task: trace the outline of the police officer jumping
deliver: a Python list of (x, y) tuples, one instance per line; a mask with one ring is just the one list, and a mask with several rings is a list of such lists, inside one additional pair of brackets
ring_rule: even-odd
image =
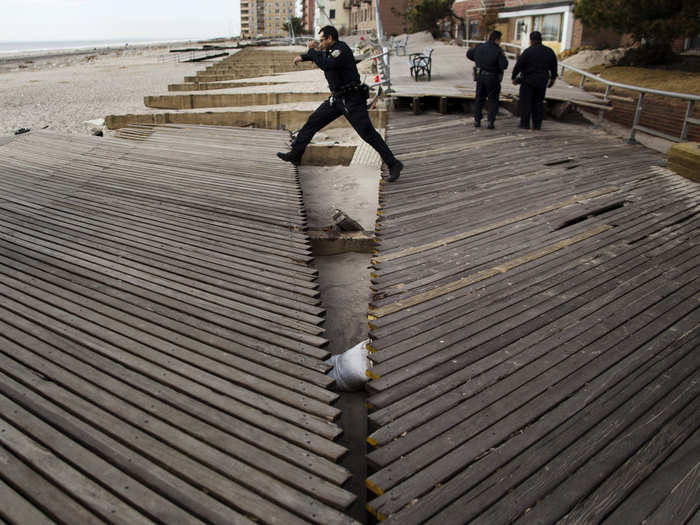
[(557, 77), (557, 69), (558, 65), (556, 55), (552, 49), (542, 44), (542, 36), (539, 31), (530, 32), (530, 46), (518, 58), (512, 73), (513, 85), (520, 84), (519, 94), (520, 104), (520, 129), (530, 129), (530, 120), (532, 120), (532, 129), (540, 131), (544, 115), (544, 100), (547, 87), (552, 87)]
[(481, 44), (467, 51), (467, 58), (475, 62), (474, 78), (477, 83), (476, 88), (476, 97), (474, 111), (474, 125), (477, 129), (481, 125), (483, 103), (488, 99), (488, 129), (495, 129), (494, 124), (498, 110), (498, 104), (504, 70), (508, 68), (508, 62), (500, 46), (502, 33), (498, 31), (492, 31), (487, 42)]
[(312, 61), (323, 70), (332, 95), (312, 113), (297, 135), (291, 146), (291, 151), (277, 153), (278, 158), (298, 165), (305, 150), (315, 133), (342, 115), (346, 118), (361, 137), (377, 151), (389, 169), (389, 175), (385, 180), (392, 182), (399, 178), (403, 165), (393, 154), (384, 140), (371, 123), (366, 104), (368, 92), (363, 87), (351, 49), (346, 43), (338, 40), (338, 30), (332, 26), (325, 26), (320, 31), (320, 45), (310, 40), (307, 53), (294, 58), (294, 64), (303, 61)]

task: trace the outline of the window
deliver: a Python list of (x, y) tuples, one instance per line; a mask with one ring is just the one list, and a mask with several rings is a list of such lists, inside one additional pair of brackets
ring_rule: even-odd
[(330, 19), (334, 19), (335, 18), (335, 14), (336, 10), (334, 9), (330, 9), (329, 12), (329, 17)]
[(469, 39), (477, 39), (480, 35), (479, 25), (479, 21), (477, 20), (469, 20)]
[(551, 14), (542, 16), (534, 17), (534, 30), (542, 32), (542, 41), (559, 41), (561, 37), (562, 14)]
[(696, 37), (686, 39), (684, 43), (684, 50), (695, 50), (700, 49), (700, 34), (699, 34), (695, 36)]

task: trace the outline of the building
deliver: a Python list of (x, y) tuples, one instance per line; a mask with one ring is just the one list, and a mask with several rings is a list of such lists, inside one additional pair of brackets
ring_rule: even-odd
[(241, 36), (245, 38), (287, 36), (289, 32), (283, 28), (283, 24), (288, 23), (295, 14), (295, 0), (241, 0), (240, 8), (241, 12)]
[(302, 5), (302, 25), (307, 32), (313, 33), (315, 26), (314, 20), (315, 4), (315, 0), (303, 0)]
[(257, 30), (251, 32), (251, 27), (255, 27), (256, 22), (255, 9), (255, 0), (241, 0), (240, 3), (241, 27), (241, 36), (244, 38), (250, 38), (250, 36), (256, 34)]
[(626, 41), (623, 36), (613, 31), (592, 30), (584, 26), (580, 20), (575, 19), (573, 14), (574, 0), (457, 0), (453, 6), (454, 13), (465, 19), (463, 33), (468, 39), (481, 40), (486, 38), (481, 29), (481, 19), (488, 12), (497, 18), (496, 28), (503, 33), (503, 41), (517, 44), (525, 47), (529, 46), (529, 33), (533, 31), (541, 31), (544, 43), (558, 53), (583, 46), (602, 47), (617, 47)]
[[(399, 35), (407, 32), (407, 25), (402, 15), (407, 11), (409, 4), (409, 0), (380, 0), (379, 7), (382, 30), (385, 35)], [(361, 33), (376, 32), (377, 28), (375, 0), (350, 0), (351, 9), (350, 12), (350, 26), (353, 33)]]
[(318, 33), (321, 27), (328, 25), (334, 25), (341, 35), (348, 34), (352, 32), (350, 24), (350, 16), (351, 0), (314, 0), (316, 9), (315, 8), (314, 19), (315, 33)]

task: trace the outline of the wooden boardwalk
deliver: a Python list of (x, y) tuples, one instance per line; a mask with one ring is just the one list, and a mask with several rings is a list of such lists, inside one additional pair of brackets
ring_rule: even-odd
[(398, 182), (382, 185), (373, 278), (373, 300), (369, 311), (374, 365), (370, 382), (369, 489), (375, 493), (367, 508), (380, 519), (399, 524), (600, 522), (619, 523), (678, 523), (700, 518), (700, 186), (666, 170), (662, 156), (641, 147), (626, 145), (588, 127), (545, 121), (542, 132), (521, 131), (515, 118), (498, 119), (496, 131), (474, 129), (468, 116), (392, 114), (387, 132), (388, 143), (406, 166)]
[[(466, 58), (466, 47), (436, 45), (432, 57), (432, 79), (429, 81), (421, 79), (417, 81), (410, 77), (407, 57), (391, 56), (391, 81), (394, 92), (392, 96), (398, 103), (415, 99), (446, 99), (453, 105), (461, 101), (468, 103), (474, 100), (476, 93), (476, 84), (471, 76), (474, 63)], [(573, 86), (560, 79), (546, 93), (547, 100), (553, 102), (568, 102), (588, 108), (602, 108), (607, 106), (599, 98), (577, 86)], [(505, 73), (501, 88), (501, 102), (517, 100), (520, 86), (514, 86), (510, 80), (515, 61), (509, 59), (509, 68)]]
[(278, 523), (352, 523), (344, 511), (356, 497), (341, 488), (350, 473), (335, 462), (347, 451), (333, 441), (340, 434), (324, 357), (320, 305), (296, 170), (275, 158), (274, 152), (284, 148), (289, 135), (279, 131), (173, 127), (154, 130), (124, 130), (121, 134), (137, 140), (59, 135), (41, 132), (19, 136), (0, 144), (0, 522), (21, 523)]

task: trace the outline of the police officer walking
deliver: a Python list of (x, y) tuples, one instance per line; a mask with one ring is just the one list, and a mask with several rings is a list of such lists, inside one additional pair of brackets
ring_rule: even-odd
[(474, 111), (475, 127), (480, 128), (484, 103), (488, 98), (488, 129), (495, 129), (494, 123), (498, 110), (498, 104), (504, 70), (508, 68), (508, 62), (500, 46), (502, 33), (498, 31), (492, 31), (487, 42), (478, 45), (467, 51), (467, 58), (475, 62), (476, 97)]
[(291, 146), (291, 151), (277, 153), (278, 157), (285, 161), (298, 164), (305, 150), (315, 133), (343, 114), (361, 137), (377, 151), (389, 169), (389, 175), (385, 180), (392, 182), (399, 178), (403, 165), (393, 154), (384, 140), (371, 123), (366, 104), (368, 93), (363, 87), (351, 49), (345, 42), (339, 41), (337, 29), (332, 26), (325, 26), (320, 31), (320, 45), (312, 41), (308, 43), (308, 53), (294, 57), (294, 64), (303, 61), (312, 61), (323, 70), (331, 92), (330, 98), (323, 102), (310, 116), (297, 135)]
[(519, 94), (520, 104), (520, 129), (530, 129), (530, 120), (532, 120), (532, 129), (537, 130), (541, 129), (544, 113), (544, 100), (547, 87), (552, 87), (557, 77), (557, 69), (558, 65), (556, 55), (552, 49), (542, 44), (542, 36), (539, 31), (535, 31), (530, 34), (530, 46), (518, 58), (512, 73), (512, 78), (514, 85), (520, 84)]

